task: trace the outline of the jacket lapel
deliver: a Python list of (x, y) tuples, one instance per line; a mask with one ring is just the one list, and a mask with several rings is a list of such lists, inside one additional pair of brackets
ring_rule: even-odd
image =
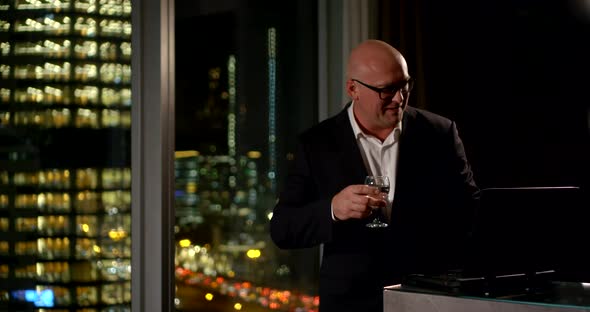
[(394, 208), (399, 203), (407, 193), (404, 189), (407, 184), (408, 177), (412, 174), (411, 169), (417, 164), (412, 164), (413, 159), (411, 155), (414, 155), (413, 149), (415, 149), (417, 143), (416, 140), (412, 139), (414, 129), (413, 124), (415, 120), (416, 114), (415, 110), (411, 107), (408, 106), (404, 113), (402, 121), (402, 130), (399, 142), (397, 171), (396, 176), (395, 196), (393, 206)]
[(342, 177), (342, 181), (351, 184), (363, 184), (367, 173), (351, 124), (349, 119), (347, 110), (350, 105), (350, 102), (336, 117), (336, 122), (337, 126), (333, 128), (334, 130), (332, 137), (336, 142), (338, 146), (342, 148), (341, 156), (339, 161), (341, 162), (342, 173), (337, 175)]

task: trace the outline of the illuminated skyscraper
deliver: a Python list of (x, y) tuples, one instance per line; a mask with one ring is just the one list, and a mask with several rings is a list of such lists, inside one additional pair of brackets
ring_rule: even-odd
[(26, 311), (41, 308), (52, 308), (64, 311), (130, 311), (131, 241), (130, 235), (131, 183), (130, 157), (131, 91), (131, 0), (13, 0), (0, 3), (0, 216), (0, 311)]

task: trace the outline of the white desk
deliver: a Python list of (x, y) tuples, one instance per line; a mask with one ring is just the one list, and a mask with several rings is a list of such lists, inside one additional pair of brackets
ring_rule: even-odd
[(448, 311), (457, 312), (469, 311), (480, 312), (494, 312), (498, 311), (505, 312), (590, 312), (590, 289), (579, 290), (581, 288), (576, 288), (576, 292), (561, 291), (557, 294), (553, 294), (551, 298), (542, 303), (533, 302), (522, 299), (500, 299), (469, 297), (445, 295), (440, 293), (424, 291), (414, 288), (397, 285), (396, 286), (388, 287), (384, 290), (384, 312), (444, 312)]

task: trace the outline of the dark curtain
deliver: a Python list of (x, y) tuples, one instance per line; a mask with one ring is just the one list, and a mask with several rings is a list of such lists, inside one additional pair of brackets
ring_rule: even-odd
[[(406, 58), (410, 70), (410, 74), (415, 80), (417, 85), (423, 86), (419, 90), (423, 90), (426, 83), (424, 66), (423, 59), (424, 61), (423, 37), (421, 36), (423, 27), (422, 22), (423, 12), (421, 8), (421, 0), (411, 1), (413, 0), (379, 0), (378, 9), (378, 18), (379, 22), (377, 28), (379, 38), (390, 43), (400, 50)], [(412, 105), (416, 107), (426, 108), (426, 93), (418, 91), (412, 95)]]
[[(499, 219), (514, 220), (514, 214), (526, 210), (529, 215), (527, 221), (519, 225), (530, 243), (548, 247), (539, 251), (551, 258), (556, 251), (568, 273), (560, 272), (565, 280), (590, 281), (590, 268), (583, 260), (586, 247), (584, 229), (590, 228), (590, 194), (590, 102), (588, 94), (590, 83), (590, 5), (582, 0), (561, 0), (547, 1), (525, 0), (471, 1), (379, 0), (379, 37), (399, 48), (406, 57), (411, 74), (417, 81), (409, 104), (433, 111), (456, 120), (478, 184), (482, 188), (528, 186), (580, 186), (581, 194), (575, 201), (565, 200), (553, 203), (545, 212), (554, 219), (545, 229), (562, 237), (568, 236), (557, 251), (543, 237), (543, 231), (539, 232), (525, 230), (534, 225), (539, 226), (534, 220), (543, 215), (542, 208), (533, 203), (523, 204), (512, 211), (503, 213)], [(560, 229), (568, 227), (572, 230), (566, 234)], [(493, 212), (498, 214), (503, 206)]]
[(570, 185), (588, 187), (590, 155), (589, 106), (587, 91), (590, 81), (590, 45), (586, 44), (590, 36), (590, 8), (584, 8), (582, 1), (542, 1), (524, 0), (502, 1), (482, 1), (379, 0), (378, 37), (395, 45), (406, 56), (411, 74), (417, 82), (409, 104), (431, 110), (456, 120), (479, 183), (482, 187), (505, 186), (545, 186)]

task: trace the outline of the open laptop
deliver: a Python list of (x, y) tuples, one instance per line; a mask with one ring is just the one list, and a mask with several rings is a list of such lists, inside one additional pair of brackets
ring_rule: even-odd
[(529, 288), (534, 284), (540, 285), (547, 281), (582, 278), (582, 273), (589, 270), (586, 259), (582, 259), (588, 235), (588, 204), (581, 189), (573, 186), (561, 186), (557, 187), (506, 187), (482, 189), (480, 203), (474, 226), (474, 232), (468, 250), (465, 266), (459, 270), (429, 276), (417, 274), (407, 278), (406, 284), (423, 287), (431, 287), (454, 292), (511, 292)]

